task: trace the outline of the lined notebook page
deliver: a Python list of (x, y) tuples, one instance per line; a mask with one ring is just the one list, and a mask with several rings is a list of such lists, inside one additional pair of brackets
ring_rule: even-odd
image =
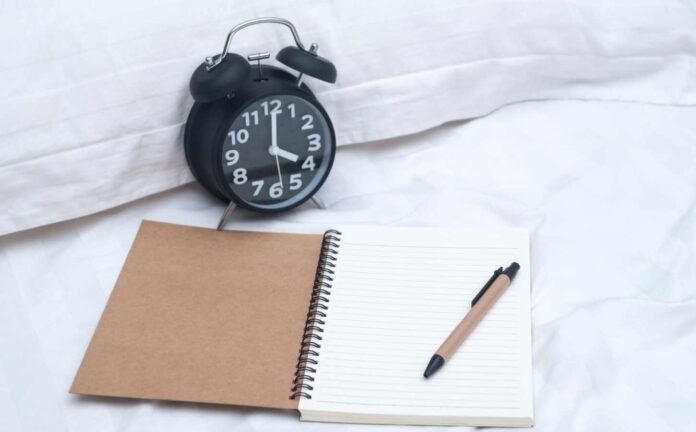
[[(521, 230), (463, 231), (416, 228), (377, 228), (341, 227), (341, 241), (319, 355), (310, 399), (301, 400), (299, 407), (303, 420), (416, 424), (530, 426), (533, 418), (532, 388), (529, 236)], [(429, 379), (423, 378), (423, 371), (432, 355), (470, 308), (470, 302), (495, 269), (509, 265), (514, 260), (522, 266), (512, 284), (451, 360)]]

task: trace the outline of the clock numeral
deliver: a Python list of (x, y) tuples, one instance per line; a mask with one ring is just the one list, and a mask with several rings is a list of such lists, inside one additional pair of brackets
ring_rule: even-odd
[(283, 191), (283, 187), (281, 183), (277, 182), (270, 186), (269, 191), (269, 196), (272, 198), (278, 198), (282, 196)]
[(288, 107), (289, 110), (291, 115), (291, 118), (295, 118), (295, 104), (289, 104)]
[[(280, 114), (282, 113), (281, 106), (281, 101), (277, 99), (274, 99), (270, 101), (270, 105), (269, 105), (269, 101), (262, 102), (261, 105), (263, 109), (265, 117), (266, 116), (270, 114)], [(269, 106), (272, 106), (270, 109), (269, 110)]]
[(292, 190), (297, 190), (301, 188), (302, 186), (301, 173), (298, 173), (290, 175), (290, 184), (289, 189)]
[(314, 129), (313, 120), (313, 116), (309, 114), (307, 114), (302, 116), (302, 121), (304, 121), (304, 123), (301, 128), (301, 130), (309, 130)]
[(262, 189), (264, 184), (264, 180), (256, 180), (258, 181), (254, 181), (250, 184), (256, 188), (253, 193), (253, 196), (258, 196)]
[(314, 159), (312, 155), (309, 155), (302, 164), (301, 168), (307, 170), (314, 171), (315, 168), (315, 164)]
[(321, 135), (317, 134), (311, 134), (307, 136), (309, 145), (308, 148), (309, 151), (316, 151), (320, 149), (321, 147)]
[(258, 110), (255, 110), (250, 113), (245, 111), (242, 115), (245, 121), (245, 126), (247, 127), (251, 126), (251, 121), (253, 120), (253, 125), (258, 125), (259, 123), (259, 117)]
[(238, 185), (241, 185), (246, 183), (248, 179), (247, 174), (247, 170), (244, 168), (238, 168), (233, 171), (233, 182)]
[(237, 163), (239, 159), (239, 152), (236, 150), (229, 150), (225, 152), (225, 158), (227, 161), (227, 166), (231, 166)]
[(231, 142), (232, 146), (238, 144), (236, 143), (243, 144), (247, 142), (249, 138), (249, 134), (247, 130), (245, 129), (241, 129), (237, 131), (232, 130), (228, 132), (228, 136), (231, 138)]

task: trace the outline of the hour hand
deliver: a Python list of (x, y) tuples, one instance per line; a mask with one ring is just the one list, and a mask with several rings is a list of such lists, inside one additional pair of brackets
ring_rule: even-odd
[(291, 161), (293, 162), (297, 161), (299, 157), (298, 155), (280, 148), (276, 147), (275, 151), (278, 156)]

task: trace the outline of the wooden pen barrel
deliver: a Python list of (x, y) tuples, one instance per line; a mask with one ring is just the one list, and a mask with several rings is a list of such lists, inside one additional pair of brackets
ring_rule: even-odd
[(500, 274), (496, 279), (481, 297), (438, 349), (435, 354), (441, 356), (447, 361), (457, 350), (478, 324), (489, 311), (500, 297), (511, 284), (510, 278), (505, 274)]

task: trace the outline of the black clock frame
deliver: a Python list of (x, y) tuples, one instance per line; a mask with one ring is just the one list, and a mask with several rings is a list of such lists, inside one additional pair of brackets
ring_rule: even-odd
[[(296, 76), (282, 69), (269, 65), (258, 65), (250, 75), (247, 82), (232, 94), (220, 99), (205, 103), (195, 102), (187, 119), (184, 136), (184, 147), (187, 163), (196, 180), (213, 195), (225, 202), (231, 201), (240, 207), (260, 213), (278, 213), (297, 207), (309, 199), (321, 188), (332, 168), (336, 152), (335, 133), (330, 117), (309, 88), (305, 85), (298, 86)], [(276, 208), (257, 206), (237, 196), (229, 185), (223, 173), (221, 160), (222, 150), (228, 131), (235, 119), (243, 113), (248, 106), (263, 98), (276, 95), (292, 95), (303, 99), (317, 108), (327, 123), (331, 139), (327, 169), (314, 187), (305, 193), (304, 197), (291, 204)]]

